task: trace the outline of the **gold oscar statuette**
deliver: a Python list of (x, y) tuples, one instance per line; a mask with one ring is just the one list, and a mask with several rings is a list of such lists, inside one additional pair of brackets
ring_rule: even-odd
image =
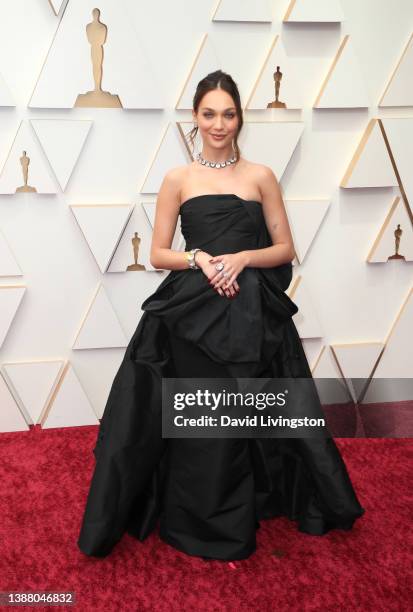
[(137, 232), (134, 232), (134, 236), (131, 241), (132, 242), (134, 258), (134, 264), (128, 265), (127, 267), (127, 271), (141, 271), (146, 269), (144, 265), (140, 264), (138, 264), (138, 255), (141, 238), (139, 237)]
[(275, 100), (267, 104), (267, 108), (286, 108), (286, 103), (279, 101), (279, 96), (281, 81), (283, 74), (280, 70), (280, 66), (277, 66), (276, 72), (273, 73), (273, 77), (275, 86)]
[(398, 223), (397, 227), (394, 232), (395, 240), (395, 252), (393, 255), (388, 257), (388, 260), (400, 259), (405, 260), (404, 256), (399, 254), (399, 250), (401, 238), (403, 231)]
[(24, 180), (24, 185), (17, 188), (15, 192), (37, 192), (36, 188), (28, 185), (28, 173), (30, 161), (30, 158), (26, 155), (26, 151), (23, 151), (23, 155), (20, 158), (20, 163), (22, 167), (23, 176)]
[(100, 21), (100, 11), (97, 7), (92, 10), (93, 21), (86, 26), (86, 33), (88, 41), (91, 46), (91, 57), (93, 69), (93, 77), (95, 86), (94, 90), (78, 95), (74, 107), (91, 107), (122, 108), (121, 102), (118, 96), (102, 90), (103, 59), (104, 55), (103, 45), (105, 44), (107, 36), (107, 26)]

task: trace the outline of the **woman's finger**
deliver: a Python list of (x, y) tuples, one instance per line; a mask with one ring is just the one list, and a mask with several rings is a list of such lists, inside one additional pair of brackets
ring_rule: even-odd
[(222, 275), (220, 279), (216, 282), (216, 286), (224, 286), (225, 289), (228, 285), (232, 284), (232, 282), (229, 282), (232, 277), (233, 279), (233, 270), (231, 269), (230, 271), (226, 272), (226, 276)]
[(213, 289), (219, 293), (222, 297), (226, 297), (227, 298), (231, 297), (231, 294), (229, 290), (224, 290), (220, 287), (212, 287)]
[(212, 282), (215, 284), (219, 283), (218, 282), (222, 277), (221, 273), (217, 271), (215, 271), (215, 275), (214, 273), (210, 280)]

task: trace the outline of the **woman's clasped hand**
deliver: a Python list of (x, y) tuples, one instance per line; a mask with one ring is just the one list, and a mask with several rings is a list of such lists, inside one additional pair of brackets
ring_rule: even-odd
[[(212, 288), (217, 291), (220, 295), (231, 299), (237, 296), (240, 290), (239, 284), (236, 280), (238, 276), (247, 265), (246, 253), (242, 252), (217, 255), (212, 257), (204, 251), (199, 251), (196, 255), (196, 263), (202, 270), (206, 276)], [(217, 263), (221, 270), (217, 269)]]

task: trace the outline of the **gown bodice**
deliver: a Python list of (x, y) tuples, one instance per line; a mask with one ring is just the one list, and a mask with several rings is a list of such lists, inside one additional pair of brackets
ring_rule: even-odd
[(263, 219), (262, 204), (258, 201), (242, 199), (232, 194), (208, 194), (190, 198), (183, 203), (180, 208), (181, 226), (182, 234), (186, 242), (186, 250), (198, 247), (203, 249), (214, 255), (221, 253), (228, 253), (258, 248)]

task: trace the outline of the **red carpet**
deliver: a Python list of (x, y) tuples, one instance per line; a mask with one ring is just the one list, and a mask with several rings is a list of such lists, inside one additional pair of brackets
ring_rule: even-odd
[[(351, 532), (331, 532), (320, 538), (297, 532), (294, 523), (283, 517), (262, 522), (257, 534), (257, 552), (247, 560), (235, 562), (235, 570), (227, 563), (217, 561), (207, 562), (181, 553), (159, 540), (155, 532), (143, 543), (126, 534), (108, 558), (96, 559), (83, 555), (77, 547), (76, 542), (94, 460), (92, 449), (96, 437), (97, 427), (67, 428), (41, 431), (38, 426), (29, 432), (0, 434), (1, 517), (0, 530), (1, 546), (0, 591), (75, 591), (77, 604), (72, 608), (83, 611), (202, 611), (288, 611), (317, 610), (408, 611), (413, 600), (412, 577), (412, 439), (336, 439), (365, 512)], [(45, 609), (39, 607), (17, 609)]]

